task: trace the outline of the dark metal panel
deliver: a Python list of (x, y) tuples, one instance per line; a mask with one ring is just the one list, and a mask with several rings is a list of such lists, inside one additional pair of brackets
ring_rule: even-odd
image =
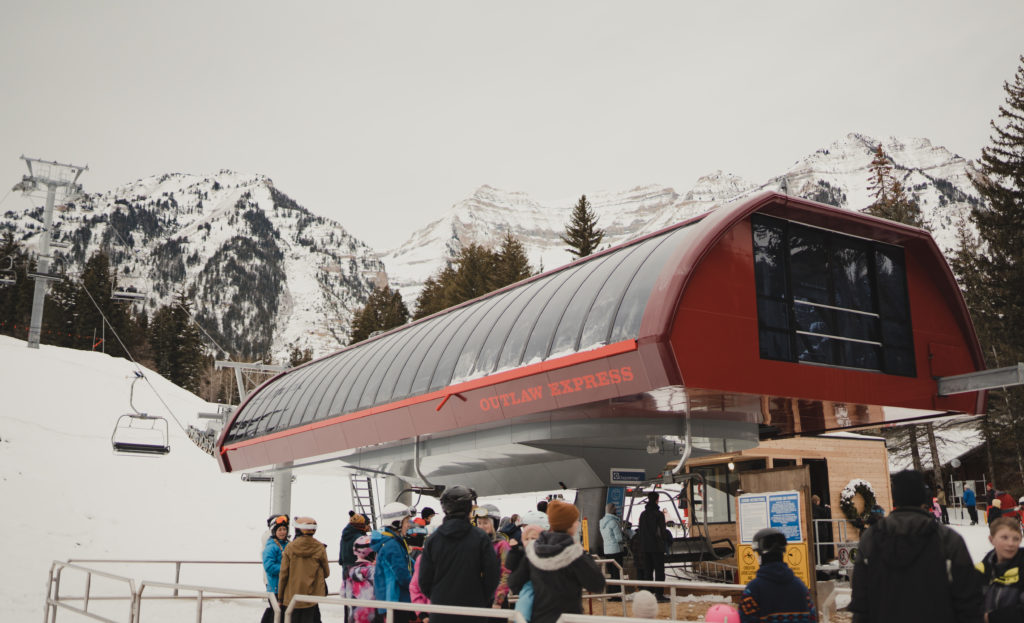
[(446, 325), (427, 349), (424, 357), (414, 377), (409, 391), (409, 395), (417, 395), (427, 392), (445, 350), (453, 341), (457, 341), (458, 334), (463, 331), (468, 333), (472, 328), (471, 318), (484, 306), (481, 301), (474, 305), (462, 308), (449, 315)]
[(380, 369), (382, 362), (388, 359), (389, 355), (394, 355), (397, 351), (398, 339), (395, 339), (401, 334), (391, 334), (378, 339), (382, 346), (376, 349), (370, 359), (354, 374), (355, 378), (352, 388), (349, 392), (341, 411), (346, 414), (358, 410), (365, 394), (367, 385), (373, 381), (375, 372)]
[(653, 239), (648, 243), (654, 245), (645, 261), (640, 267), (625, 293), (616, 315), (608, 343), (637, 336), (646, 306), (651, 296), (651, 292), (669, 256), (690, 234), (689, 228), (680, 228), (659, 239)]
[(608, 280), (624, 258), (635, 252), (642, 245), (634, 245), (615, 255), (606, 256), (601, 265), (596, 265), (573, 298), (561, 319), (550, 347), (548, 357), (556, 356), (564, 352), (577, 351), (586, 320), (597, 299)]
[(522, 288), (522, 293), (513, 301), (509, 305), (495, 322), (481, 349), (474, 366), (472, 376), (479, 377), (493, 372), (506, 341), (521, 313), (530, 306), (546, 284), (546, 280), (540, 279), (530, 283)]
[(431, 330), (433, 326), (429, 321), (420, 323), (402, 331), (405, 336), (400, 351), (396, 354), (392, 363), (385, 371), (372, 404), (383, 404), (392, 401), (396, 383), (408, 358), (424, 335)]
[(328, 407), (326, 416), (330, 417), (344, 413), (342, 409), (354, 383), (357, 372), (370, 362), (375, 351), (375, 347), (379, 347), (384, 340), (375, 340), (347, 351), (347, 356), (351, 361), (351, 365), (346, 367), (342, 374), (338, 375), (332, 386), (336, 388)]
[(433, 368), (435, 357), (433, 350), (440, 347), (435, 346), (437, 338), (449, 327), (449, 323), (458, 320), (467, 308), (463, 307), (436, 317), (429, 321), (430, 328), (418, 342), (408, 357), (396, 382), (391, 400), (399, 400), (412, 395), (412, 385), (421, 366), (426, 361), (428, 366)]
[(577, 265), (553, 275), (545, 281), (543, 287), (536, 296), (534, 302), (520, 313), (508, 335), (497, 363), (497, 370), (514, 368), (521, 365), (528, 340), (545, 306), (569, 278), (573, 276), (582, 265)]
[(657, 237), (638, 244), (632, 252), (624, 257), (607, 280), (589, 311), (579, 343), (579, 351), (608, 343), (608, 338), (616, 312), (629, 285), (633, 279), (641, 263), (649, 256), (652, 247), (658, 244), (663, 238)]
[(491, 327), (489, 321), (506, 306), (507, 301), (515, 298), (524, 288), (517, 288), (499, 294), (476, 305), (472, 318), (467, 319), (464, 327), (454, 338), (450, 340), (440, 356), (428, 389), (432, 391), (448, 386), (452, 381), (457, 365), (464, 361), (474, 361), (487, 332)]
[(550, 349), (556, 330), (570, 307), (574, 305), (586, 306), (586, 303), (577, 299), (577, 293), (590, 276), (604, 263), (613, 262), (616, 254), (597, 257), (588, 262), (577, 265), (574, 271), (552, 295), (544, 306), (532, 330), (522, 358), (523, 365), (547, 359), (550, 355)]

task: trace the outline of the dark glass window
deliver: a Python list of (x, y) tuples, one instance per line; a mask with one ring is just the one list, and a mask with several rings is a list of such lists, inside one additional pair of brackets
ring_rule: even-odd
[(752, 230), (759, 329), (759, 351), (762, 358), (873, 370), (907, 376), (915, 376), (912, 337), (903, 250), (899, 247), (853, 237), (762, 215), (752, 217)]

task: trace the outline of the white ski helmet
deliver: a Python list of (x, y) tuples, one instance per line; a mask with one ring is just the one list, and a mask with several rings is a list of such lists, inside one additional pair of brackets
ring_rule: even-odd
[(384, 524), (396, 527), (400, 526), (403, 519), (407, 517), (414, 517), (416, 513), (415, 509), (399, 502), (393, 502), (385, 505), (382, 509), (381, 518)]

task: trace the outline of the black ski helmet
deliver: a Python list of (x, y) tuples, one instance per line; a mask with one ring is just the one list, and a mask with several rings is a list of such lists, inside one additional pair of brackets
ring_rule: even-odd
[(477, 496), (475, 491), (471, 488), (460, 485), (456, 485), (445, 489), (440, 498), (441, 505), (445, 515), (468, 515), (472, 508)]
[(779, 530), (772, 528), (764, 528), (755, 533), (752, 545), (755, 552), (762, 556), (775, 553), (781, 554), (785, 552), (787, 544), (786, 536)]

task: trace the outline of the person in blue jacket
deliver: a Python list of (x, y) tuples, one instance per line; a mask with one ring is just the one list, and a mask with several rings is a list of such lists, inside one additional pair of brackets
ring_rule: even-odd
[[(286, 515), (274, 517), (268, 522), (271, 534), (265, 545), (262, 556), (262, 561), (266, 577), (266, 588), (269, 593), (278, 594), (279, 577), (283, 552), (289, 541), (289, 521)], [(261, 619), (262, 623), (270, 623), (275, 619), (272, 606), (266, 609)]]
[[(385, 527), (380, 530), (381, 538), (372, 543), (372, 547), (376, 553), (376, 567), (374, 581), (375, 596), (377, 600), (394, 602), (411, 603), (409, 587), (412, 577), (413, 568), (408, 545), (404, 539), (416, 510), (397, 501), (383, 506), (381, 517)], [(407, 623), (411, 612), (394, 610), (394, 623)], [(380, 609), (382, 615), (386, 612)]]
[(966, 507), (971, 519), (970, 525), (977, 525), (978, 521), (976, 495), (969, 485), (965, 485), (962, 498), (964, 506)]

